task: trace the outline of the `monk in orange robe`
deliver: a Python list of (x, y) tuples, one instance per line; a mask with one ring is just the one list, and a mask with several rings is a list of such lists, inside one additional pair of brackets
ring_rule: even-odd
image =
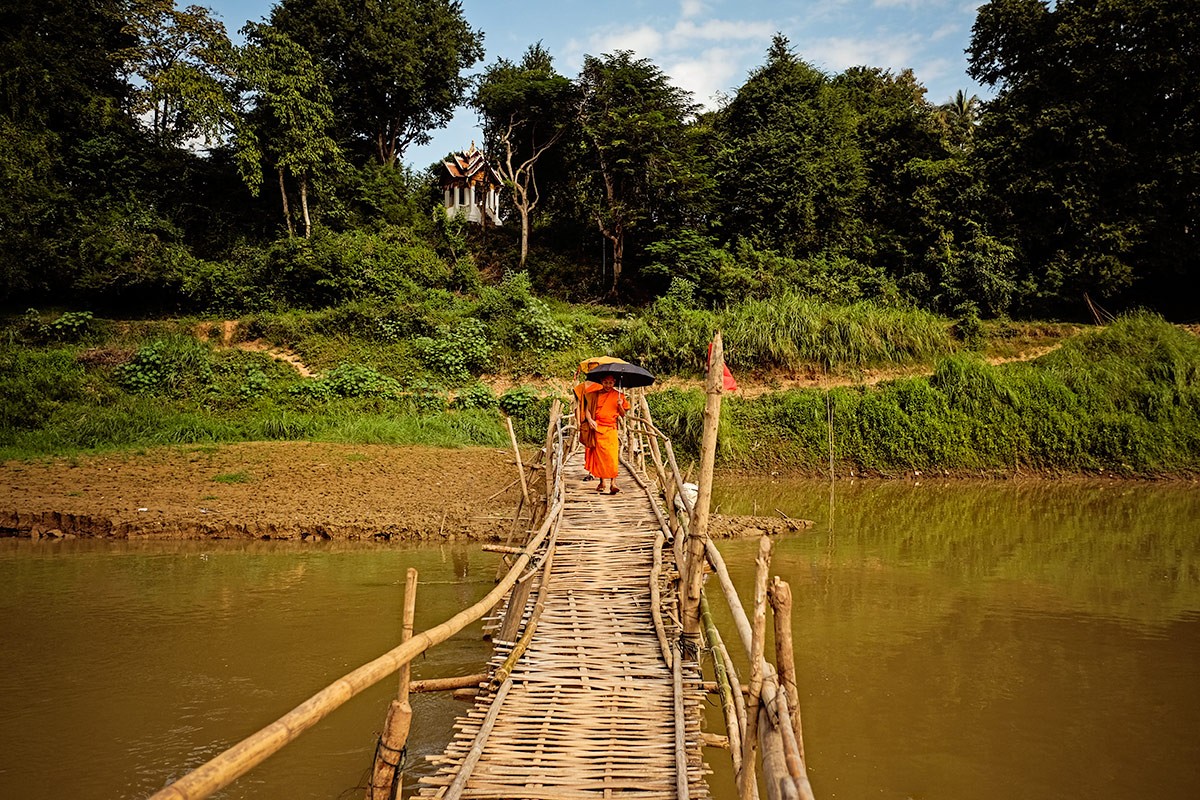
[(587, 401), (584, 406), (586, 422), (595, 433), (594, 446), (585, 449), (585, 469), (600, 480), (596, 491), (602, 493), (615, 494), (619, 491), (615, 484), (615, 479), (619, 473), (619, 448), (617, 422), (630, 409), (630, 404), (624, 394), (615, 389), (615, 377), (605, 375), (601, 381), (602, 389), (586, 394)]

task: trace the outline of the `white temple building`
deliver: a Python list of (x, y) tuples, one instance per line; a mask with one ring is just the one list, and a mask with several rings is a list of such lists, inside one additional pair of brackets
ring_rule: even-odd
[(464, 214), (468, 221), (480, 224), (490, 223), (498, 226), (503, 224), (499, 212), (499, 195), (503, 185), (493, 169), (487, 164), (485, 155), (472, 142), (469, 149), (454, 155), (453, 160), (443, 161), (444, 172), (441, 177), (444, 205), (448, 215)]

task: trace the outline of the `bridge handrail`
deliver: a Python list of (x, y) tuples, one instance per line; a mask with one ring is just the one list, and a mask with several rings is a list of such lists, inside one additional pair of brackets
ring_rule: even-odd
[(552, 417), (547, 436), (547, 472), (552, 471), (551, 494), (546, 500), (549, 510), (508, 572), (484, 598), (442, 623), (421, 633), (335, 681), (283, 716), (152, 795), (148, 800), (201, 800), (225, 787), (267, 759), (353, 697), (394, 673), (433, 646), (446, 640), (491, 611), (517, 581), (553, 527), (564, 506), (562, 471), (564, 441), (561, 418)]

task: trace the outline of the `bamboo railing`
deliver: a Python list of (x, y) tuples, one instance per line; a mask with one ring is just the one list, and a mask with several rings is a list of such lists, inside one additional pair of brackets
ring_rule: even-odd
[[(753, 603), (747, 611), (733, 585), (721, 555), (707, 534), (724, 363), (720, 333), (714, 339), (707, 380), (699, 481), (693, 502), (669, 438), (655, 426), (645, 394), (635, 391), (636, 408), (621, 421), (622, 461), (648, 498), (662, 530), (656, 540), (651, 579), (652, 615), (663, 658), (679, 685), (683, 660), (710, 659), (726, 727), (724, 736), (705, 735), (729, 750), (741, 800), (757, 800), (763, 790), (767, 800), (813, 800), (806, 768), (790, 632), (791, 592), (778, 576), (768, 582), (771, 542), (763, 536), (757, 560)], [(561, 414), (558, 401), (553, 402), (541, 464), (523, 464), (510, 423), (509, 430), (520, 475), (522, 495), (506, 545), (489, 547), (503, 558), (495, 587), (481, 600), (432, 629), (412, 635), (412, 609), (416, 586), (416, 571), (410, 570), (405, 593), (404, 639), (398, 646), (337, 680), (285, 715), (153, 795), (149, 800), (200, 800), (231, 784), (354, 696), (388, 676), (399, 672), (399, 691), (389, 710), (367, 790), (367, 800), (395, 796), (402, 751), (412, 715), (409, 693), (479, 686), (487, 677), (410, 682), (407, 668), (414, 658), (489, 614), (496, 614), (497, 637), (516, 643), (509, 661), (515, 661), (537, 624), (540, 595), (529, 615), (525, 613), (534, 574), (548, 574), (554, 556), (550, 545), (565, 503), (562, 465), (575, 446), (576, 414)], [(746, 694), (734, 658), (713, 621), (704, 584), (714, 574), (730, 612), (748, 668)], [(676, 581), (679, 617), (666, 626), (658, 597), (659, 577), (664, 573)], [(682, 688), (676, 688), (676, 717), (678, 796), (688, 798), (682, 727)], [(496, 714), (511, 680), (503, 669), (490, 677)], [(775, 665), (763, 654), (768, 605), (774, 619)], [(470, 774), (469, 755), (447, 797), (460, 795)], [(677, 572), (665, 571), (662, 548), (672, 547)], [(529, 536), (522, 547), (511, 541), (524, 520)], [(544, 488), (531, 478), (540, 470), (544, 477)], [(674, 642), (667, 629), (682, 631)]]
[[(561, 472), (565, 443), (556, 400), (547, 436), (546, 465), (548, 495), (543, 500), (539, 527), (531, 533), (528, 541), (507, 572), (484, 598), (437, 626), (413, 636), (391, 650), (340, 678), (283, 716), (151, 796), (150, 800), (201, 800), (227, 786), (277, 752), (357, 694), (402, 669), (431, 647), (445, 641), (490, 612), (518, 582), (545, 542), (562, 511), (564, 498)], [(407, 689), (403, 680), (398, 702), (407, 705)]]
[[(753, 603), (747, 611), (734, 587), (722, 557), (707, 534), (724, 367), (723, 343), (719, 332), (714, 336), (707, 376), (699, 477), (695, 503), (691, 502), (669, 438), (655, 426), (645, 395), (640, 395), (626, 425), (626, 457), (646, 475), (648, 452), (665, 505), (681, 570), (679, 590), (683, 633), (679, 652), (708, 653), (726, 724), (726, 732), (740, 799), (759, 798), (760, 785), (769, 800), (812, 800), (813, 794), (806, 770), (791, 634), (791, 595), (789, 586), (777, 576), (768, 584), (771, 542), (765, 535), (760, 542)], [(734, 660), (713, 622), (704, 588), (707, 575), (716, 574), (721, 594), (727, 603), (749, 667), (749, 694), (744, 698)], [(775, 666), (763, 655), (768, 605), (774, 621)]]

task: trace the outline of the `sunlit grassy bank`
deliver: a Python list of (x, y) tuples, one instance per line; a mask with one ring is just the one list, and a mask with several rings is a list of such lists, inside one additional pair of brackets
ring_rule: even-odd
[[(1022, 472), (1113, 472), (1126, 475), (1190, 474), (1200, 470), (1200, 340), (1148, 314), (1123, 318), (1107, 329), (1086, 333), (1033, 362), (990, 366), (975, 354), (963, 353), (939, 360), (931, 377), (905, 378), (870, 387), (778, 392), (751, 399), (732, 397), (725, 401), (720, 440), (720, 461), (724, 466), (754, 470), (828, 471), (831, 453), (835, 472), (891, 475), (914, 471), (1006, 473)], [(658, 421), (685, 450), (696, 450), (703, 404), (701, 392), (661, 392), (650, 397)]]
[[(723, 326), (731, 364), (745, 375), (765, 376), (810, 368), (848, 376), (865, 367), (925, 365), (930, 374), (863, 386), (726, 397), (718, 465), (735, 469), (824, 473), (832, 465), (837, 474), (899, 474), (916, 470), (959, 473), (1100, 472), (1145, 476), (1200, 472), (1200, 340), (1152, 315), (1135, 315), (1068, 339), (1063, 347), (1034, 361), (991, 366), (980, 355), (1016, 337), (1016, 326), (998, 324), (963, 335), (953, 321), (923, 313), (861, 305), (838, 307), (787, 297), (743, 303), (720, 312), (689, 309), (666, 297), (641, 316), (625, 317), (612, 310), (542, 305), (521, 286), (507, 285), (470, 307), (430, 310), (350, 306), (332, 311), (251, 317), (240, 322), (240, 336), (291, 349), (317, 373), (309, 378), (265, 352), (213, 345), (221, 332), (214, 322), (182, 320), (119, 324), (81, 314), (13, 320), (0, 348), (0, 458), (190, 443), (259, 440), (307, 440), (447, 446), (505, 446), (507, 437), (500, 411), (511, 416), (525, 441), (540, 442), (553, 390), (518, 385), (497, 395), (478, 379), (483, 372), (566, 377), (581, 357), (611, 351), (667, 375), (697, 378), (708, 335)], [(651, 392), (655, 417), (685, 455), (697, 452), (704, 397), (699, 390)], [(512, 332), (525, 319), (525, 339)]]

